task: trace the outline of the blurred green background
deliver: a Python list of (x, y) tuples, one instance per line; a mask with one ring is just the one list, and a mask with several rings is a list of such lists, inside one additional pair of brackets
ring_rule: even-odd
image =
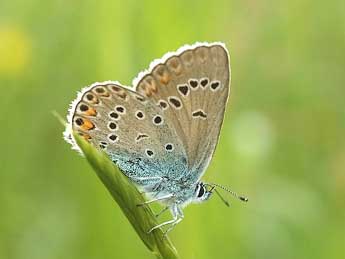
[(170, 235), (182, 258), (314, 258), (344, 258), (345, 250), (345, 11), (344, 0), (327, 1), (303, 0), (279, 1), (122, 1), (41, 1), (1, 0), (0, 5), (0, 133), (0, 259), (115, 258), (153, 258), (144, 246), (85, 160), (74, 152), (62, 138), (63, 128), (50, 112), (54, 110), (65, 116), (69, 104), (76, 96), (76, 91), (96, 81), (117, 80), (129, 86), (138, 72), (148, 67), (150, 61), (184, 44), (199, 41), (224, 41), (231, 51), (232, 81), (232, 92), (219, 145), (214, 158), (204, 178), (227, 186), (251, 198), (246, 205), (230, 198), (233, 207), (227, 208), (215, 197), (203, 205), (192, 205), (185, 209), (185, 218)]

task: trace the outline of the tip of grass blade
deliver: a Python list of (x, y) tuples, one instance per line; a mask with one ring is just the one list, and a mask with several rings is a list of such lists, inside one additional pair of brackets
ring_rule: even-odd
[[(170, 241), (168, 237), (164, 237), (161, 229), (157, 229), (151, 233), (147, 233), (147, 231), (158, 224), (156, 218), (151, 209), (147, 206), (137, 206), (145, 201), (145, 199), (135, 186), (114, 164), (105, 153), (98, 150), (77, 134), (73, 133), (74, 137), (78, 145), (102, 182), (106, 187), (125, 215), (141, 239), (150, 251), (154, 253), (159, 258), (178, 258), (177, 251)], [(57, 118), (59, 119), (62, 117), (57, 114)]]
[(54, 115), (52, 116), (55, 116), (57, 118), (60, 123), (64, 126), (66, 126), (67, 123), (59, 113), (54, 110), (50, 112)]

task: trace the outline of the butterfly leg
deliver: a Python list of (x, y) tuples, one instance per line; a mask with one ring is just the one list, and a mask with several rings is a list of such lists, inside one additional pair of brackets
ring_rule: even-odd
[[(178, 204), (174, 204), (171, 209), (173, 215), (173, 219), (162, 223), (156, 226), (155, 226), (148, 231), (148, 233), (150, 233), (154, 230), (162, 227), (163, 226), (167, 225), (172, 224), (170, 228), (169, 226), (169, 231), (177, 224), (181, 221), (183, 217), (183, 213), (182, 212), (177, 205)], [(167, 232), (165, 232), (163, 237), (165, 237)]]
[(177, 212), (178, 214), (177, 219), (176, 221), (172, 223), (170, 227), (165, 230), (167, 231), (165, 231), (163, 236), (166, 237), (168, 233), (169, 232), (180, 222), (181, 222), (184, 217), (184, 215), (180, 207), (177, 206)]
[(162, 180), (162, 177), (156, 176), (158, 177), (131, 177), (132, 180), (136, 181), (151, 180)]
[(161, 215), (167, 210), (170, 208), (167, 206), (166, 207), (159, 212), (160, 213), (155, 214), (155, 218), (156, 216), (157, 218)]
[(174, 197), (174, 196), (170, 194), (165, 196), (164, 196), (154, 199), (147, 201), (143, 203), (137, 205), (137, 206), (141, 206), (149, 204), (157, 201), (168, 200)]
[(167, 221), (153, 227), (147, 232), (150, 233), (154, 230), (162, 227), (163, 226), (170, 224), (172, 224), (178, 220), (177, 216), (176, 216), (171, 220)]
[[(157, 176), (155, 177), (130, 177), (131, 180), (139, 184), (141, 183), (139, 182), (146, 181), (151, 181), (155, 182), (158, 181), (158, 183), (154, 185), (156, 186), (156, 185), (161, 183), (162, 181), (162, 177)], [(148, 192), (147, 191), (140, 191), (140, 194), (144, 194)]]
[(130, 177), (131, 180), (140, 185), (153, 185), (153, 183), (156, 187), (156, 185), (161, 183), (162, 181), (162, 177), (157, 176), (155, 177)]

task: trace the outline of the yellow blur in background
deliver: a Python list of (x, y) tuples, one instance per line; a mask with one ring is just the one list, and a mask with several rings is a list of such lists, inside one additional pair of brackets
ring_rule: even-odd
[(159, 58), (166, 52), (197, 41), (223, 41), (230, 50), (232, 73), (231, 96), (217, 151), (203, 179), (222, 184), (248, 196), (250, 200), (246, 205), (230, 198), (231, 207), (227, 208), (215, 197), (202, 205), (191, 205), (185, 209), (185, 218), (170, 234), (181, 258), (264, 258), (310, 258), (314, 259), (343, 258), (345, 253), (345, 101), (345, 6), (343, 0), (325, 1), (298, 0), (286, 1), (169, 1), (65, 1), (61, 0), (45, 1), (4, 0), (0, 4), (0, 145), (0, 259), (117, 258), (152, 258), (123, 215), (85, 160), (74, 152), (62, 138), (63, 128), (50, 111), (54, 110), (64, 115), (79, 89), (96, 81), (117, 80), (126, 85), (155, 58)]
[(16, 75), (21, 73), (29, 64), (31, 56), (31, 45), (29, 41), (29, 36), (19, 29), (12, 26), (2, 26), (0, 25), (0, 75), (5, 76), (7, 75), (15, 77)]

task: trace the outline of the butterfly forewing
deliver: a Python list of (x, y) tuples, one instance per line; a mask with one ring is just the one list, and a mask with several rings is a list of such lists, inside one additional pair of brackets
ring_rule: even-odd
[[(150, 176), (161, 176), (170, 175), (178, 171), (185, 171), (187, 164), (186, 153), (171, 122), (167, 120), (162, 110), (145, 97), (131, 90), (116, 83), (108, 82), (103, 83), (97, 83), (85, 89), (79, 96), (70, 111), (69, 122), (72, 126), (72, 129), (82, 136), (96, 147), (105, 151), (115, 163), (117, 163), (122, 170), (135, 181), (137, 179)], [(75, 145), (74, 137), (69, 134), (68, 138)]]
[(189, 170), (196, 175), (196, 179), (203, 173), (209, 162), (215, 149), (219, 136), (230, 88), (229, 82), (230, 76), (229, 59), (227, 51), (223, 45), (217, 44), (201, 44), (194, 46), (184, 47), (175, 53), (171, 53), (161, 60), (152, 65), (150, 71), (139, 75), (136, 87), (137, 91), (149, 99), (162, 109), (165, 118), (173, 124), (179, 139), (181, 140), (187, 152)]

